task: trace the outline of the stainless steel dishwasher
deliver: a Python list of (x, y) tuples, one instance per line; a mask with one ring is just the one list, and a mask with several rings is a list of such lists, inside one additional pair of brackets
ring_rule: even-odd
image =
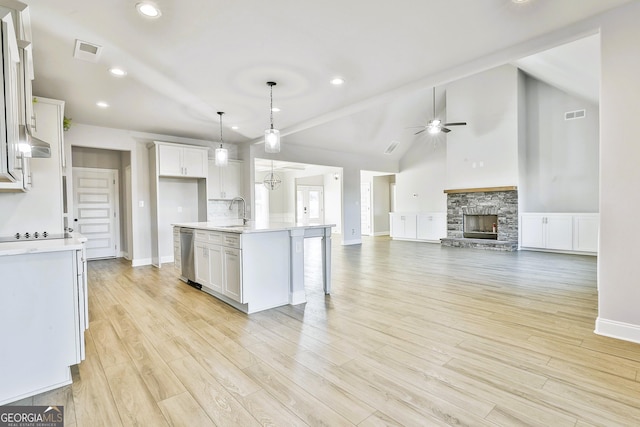
[(189, 228), (180, 228), (180, 237), (181, 259), (182, 270), (181, 273), (183, 277), (187, 279), (189, 284), (195, 284), (195, 268), (194, 245), (194, 230)]

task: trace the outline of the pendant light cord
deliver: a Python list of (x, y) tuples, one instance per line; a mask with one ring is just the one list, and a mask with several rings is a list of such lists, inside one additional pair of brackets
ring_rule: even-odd
[(223, 112), (218, 112), (217, 114), (219, 115), (220, 121), (220, 148), (223, 148), (223, 143), (222, 126), (222, 115), (225, 113)]
[(273, 84), (270, 84), (270, 128), (273, 129), (274, 129), (273, 120)]

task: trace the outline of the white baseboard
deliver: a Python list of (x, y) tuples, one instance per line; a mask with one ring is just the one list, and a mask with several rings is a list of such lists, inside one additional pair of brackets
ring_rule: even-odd
[(289, 294), (289, 303), (290, 305), (294, 305), (301, 304), (306, 302), (306, 295), (304, 290), (300, 290)]
[(145, 259), (133, 259), (131, 262), (132, 267), (134, 267), (150, 265), (152, 264), (152, 262), (151, 258), (147, 258)]
[(173, 263), (174, 261), (174, 256), (172, 255), (168, 256), (161, 257), (161, 263)]
[(362, 244), (362, 240), (359, 238), (357, 239), (347, 240), (343, 240), (342, 245), (355, 245)]
[(636, 343), (640, 343), (640, 325), (631, 324), (605, 319), (598, 317), (596, 321), (596, 327), (594, 332), (597, 334), (609, 337)]
[(382, 231), (380, 232), (375, 232), (372, 234), (370, 235), (375, 236), (386, 236), (390, 235), (390, 232), (388, 231)]

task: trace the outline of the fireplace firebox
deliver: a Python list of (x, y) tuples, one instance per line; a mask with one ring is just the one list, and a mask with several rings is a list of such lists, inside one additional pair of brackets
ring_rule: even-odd
[(463, 238), (487, 239), (498, 240), (498, 215), (493, 215), (463, 214)]

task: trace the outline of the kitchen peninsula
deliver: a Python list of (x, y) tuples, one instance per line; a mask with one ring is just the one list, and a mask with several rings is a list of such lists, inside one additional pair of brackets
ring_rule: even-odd
[(206, 292), (246, 313), (251, 313), (288, 304), (294, 305), (306, 302), (304, 286), (304, 238), (322, 237), (322, 268), (324, 292), (329, 295), (331, 288), (331, 229), (334, 224), (319, 224), (303, 225), (288, 223), (250, 223), (246, 225), (223, 225), (207, 222), (174, 224), (174, 257), (176, 267), (182, 272), (181, 279), (200, 287)]

